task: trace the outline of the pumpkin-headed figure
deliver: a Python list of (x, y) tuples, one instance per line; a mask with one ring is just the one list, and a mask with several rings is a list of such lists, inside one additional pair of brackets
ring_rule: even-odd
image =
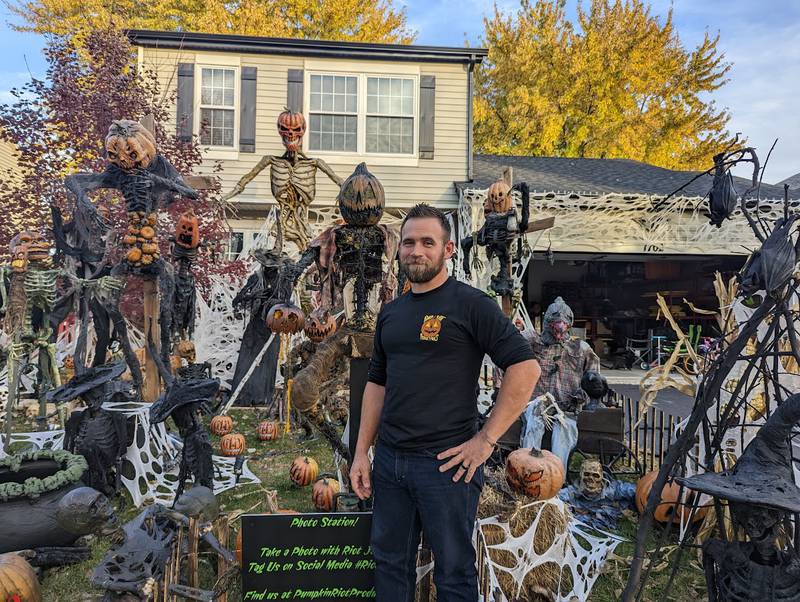
[(488, 189), (484, 206), (484, 214), (488, 215), (492, 213), (507, 213), (514, 205), (513, 197), (511, 193), (511, 187), (503, 180), (499, 180), (491, 185)]
[(155, 158), (157, 153), (155, 139), (152, 133), (138, 122), (129, 120), (120, 120), (112, 122), (105, 140), (106, 153), (109, 162), (124, 170), (141, 169), (147, 169)]
[(356, 168), (352, 174), (342, 184), (338, 197), (339, 209), (346, 223), (353, 226), (368, 226), (377, 224), (381, 219), (385, 204), (385, 196), (384, 189), (381, 183), (367, 168), (366, 164), (362, 162)]
[(287, 151), (295, 153), (300, 152), (302, 147), (302, 140), (306, 130), (306, 122), (302, 113), (292, 111), (287, 109), (278, 115), (277, 124), (277, 128), (283, 144)]
[(335, 317), (329, 311), (320, 308), (312, 313), (306, 320), (304, 331), (307, 337), (314, 343), (320, 343), (327, 337), (333, 334), (337, 328), (337, 323)]
[(175, 235), (175, 244), (185, 250), (196, 250), (200, 244), (199, 235), (199, 226), (198, 219), (193, 210), (189, 209), (181, 215), (176, 226)]

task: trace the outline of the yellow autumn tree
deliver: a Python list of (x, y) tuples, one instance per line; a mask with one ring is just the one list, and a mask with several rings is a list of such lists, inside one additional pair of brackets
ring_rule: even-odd
[(207, 33), (219, 33), (281, 37), (409, 44), (417, 34), (408, 28), (405, 9), (396, 7), (392, 0), (242, 0), (231, 2), (219, 0), (149, 0), (145, 2), (125, 0), (7, 0), (6, 4), (21, 21), (13, 26), (19, 30), (60, 35), (73, 35), (90, 30), (112, 26), (122, 29), (178, 30)]
[(717, 47), (719, 37), (706, 36), (696, 48), (687, 49), (674, 29), (671, 10), (662, 20), (641, 0), (590, 0), (585, 7), (579, 4), (574, 24), (567, 18), (563, 0), (522, 0), (519, 11), (507, 15), (496, 7), (492, 16), (486, 19), (483, 43), (490, 49), (488, 58), (476, 73), (475, 122), (475, 143), (479, 153), (634, 159), (672, 169), (695, 169), (710, 166), (712, 155), (733, 142), (726, 129), (730, 116), (709, 99), (709, 95), (727, 82), (726, 75), (730, 67)]

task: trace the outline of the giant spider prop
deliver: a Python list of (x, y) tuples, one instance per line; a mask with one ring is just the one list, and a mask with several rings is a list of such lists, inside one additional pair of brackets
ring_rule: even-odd
[(343, 181), (324, 160), (306, 157), (301, 151), (303, 137), (306, 131), (306, 122), (302, 113), (287, 109), (278, 116), (277, 127), (286, 151), (282, 156), (264, 156), (251, 171), (244, 175), (229, 193), (221, 200), (226, 201), (242, 193), (246, 187), (260, 172), (269, 167), (271, 191), (280, 208), (279, 227), (289, 241), (294, 242), (301, 251), (307, 247), (310, 236), (308, 224), (308, 210), (316, 195), (316, 176), (318, 168), (340, 187)]
[[(156, 235), (158, 206), (170, 204), (179, 195), (192, 199), (198, 198), (198, 193), (186, 184), (181, 176), (168, 160), (157, 152), (155, 138), (146, 128), (137, 122), (126, 120), (113, 121), (105, 141), (108, 165), (102, 173), (76, 173), (65, 178), (65, 186), (74, 198), (73, 228), (83, 231), (81, 238), (104, 232), (106, 227), (101, 217), (88, 198), (88, 192), (100, 189), (116, 189), (122, 194), (128, 213), (128, 229), (122, 240), (126, 251), (124, 260), (110, 270), (110, 275), (116, 277), (137, 274), (149, 279), (158, 278), (161, 292), (160, 308), (162, 333), (161, 350), (162, 358), (168, 358), (172, 316), (172, 303), (174, 292), (174, 278), (171, 266), (161, 259)], [(119, 308), (120, 286), (114, 294), (105, 299), (102, 303), (112, 316), (115, 329), (120, 338), (126, 360), (130, 367), (135, 384), (141, 391), (142, 381), (140, 366), (130, 345)]]
[[(511, 187), (501, 179), (489, 187), (484, 205), (485, 222), (475, 235), (465, 237), (461, 243), (463, 255), (462, 263), (464, 271), (467, 276), (471, 275), (470, 254), (474, 244), (485, 247), (487, 259), (491, 261), (493, 257), (498, 257), (499, 271), (491, 277), (491, 289), (500, 296), (510, 296), (513, 292), (513, 280), (511, 276), (511, 245), (516, 241), (518, 245), (518, 256), (522, 251), (522, 236), (527, 232), (530, 212), (529, 187), (525, 182), (520, 182)], [(520, 217), (518, 218), (513, 191), (520, 192), (522, 208)]]
[[(698, 386), (694, 408), (666, 453), (640, 521), (628, 582), (622, 598), (626, 602), (643, 599), (646, 583), (653, 567), (661, 562), (673, 522), (665, 524), (653, 552), (646, 554), (645, 544), (654, 527), (654, 515), (666, 482), (673, 477), (680, 483), (679, 499), (687, 499), (684, 513), (690, 525), (700, 505), (700, 496), (684, 496), (686, 486), (713, 496), (715, 532), (703, 550), (710, 601), (774, 600), (784, 602), (800, 600), (797, 577), (800, 558), (794, 545), (776, 545), (775, 535), (778, 524), (785, 528), (783, 542), (792, 541), (787, 515), (794, 512), (794, 539), (800, 537), (796, 488), (788, 455), (791, 426), (800, 416), (798, 397), (791, 395), (798, 385), (800, 346), (796, 332), (798, 288), (793, 269), (800, 257), (800, 240), (794, 226), (798, 216), (789, 214), (788, 199), (784, 206), (784, 214), (771, 229), (750, 214), (743, 194), (739, 208), (762, 246), (752, 254), (739, 275), (739, 298), (731, 309), (739, 312), (738, 331), (723, 332)], [(661, 593), (663, 599), (670, 590), (688, 547), (695, 547), (692, 530), (687, 527), (679, 534), (678, 552), (671, 558), (669, 578)], [(743, 528), (753, 543), (746, 543), (726, 528), (722, 500), (728, 500), (735, 527)], [(738, 494), (709, 484), (735, 479)], [(747, 447), (735, 466), (730, 470), (730, 452)], [(791, 485), (795, 501), (790, 506), (783, 502)], [(715, 474), (721, 465), (724, 477)], [(650, 562), (644, 570), (645, 555)], [(692, 451), (699, 444), (699, 455)]]

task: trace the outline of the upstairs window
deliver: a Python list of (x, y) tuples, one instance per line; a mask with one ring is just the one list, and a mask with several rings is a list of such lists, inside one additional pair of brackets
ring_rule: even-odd
[(385, 153), (414, 154), (414, 80), (410, 78), (388, 77), (367, 77), (366, 134), (366, 153)]
[(326, 151), (357, 152), (358, 92), (358, 80), (357, 76), (335, 75), (311, 75), (310, 80), (311, 88), (310, 99), (309, 148), (313, 150)]
[(201, 123), (200, 134), (201, 144), (213, 147), (222, 147), (233, 148), (235, 144), (236, 84), (236, 70), (231, 68), (201, 67), (200, 97), (200, 119)]

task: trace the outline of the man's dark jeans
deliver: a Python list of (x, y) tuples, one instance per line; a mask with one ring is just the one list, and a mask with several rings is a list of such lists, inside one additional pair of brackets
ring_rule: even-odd
[(478, 598), (475, 550), (472, 541), (478, 501), (483, 483), (482, 466), (470, 483), (452, 481), (456, 468), (443, 473), (438, 470), (444, 462), (428, 452), (403, 452), (379, 444), (375, 455), (372, 476), (374, 491), (373, 519), (371, 541), (376, 566), (375, 575), (376, 599), (380, 602), (414, 602), (417, 552), (422, 528), (434, 554), (434, 577), (438, 602), (477, 602)]

